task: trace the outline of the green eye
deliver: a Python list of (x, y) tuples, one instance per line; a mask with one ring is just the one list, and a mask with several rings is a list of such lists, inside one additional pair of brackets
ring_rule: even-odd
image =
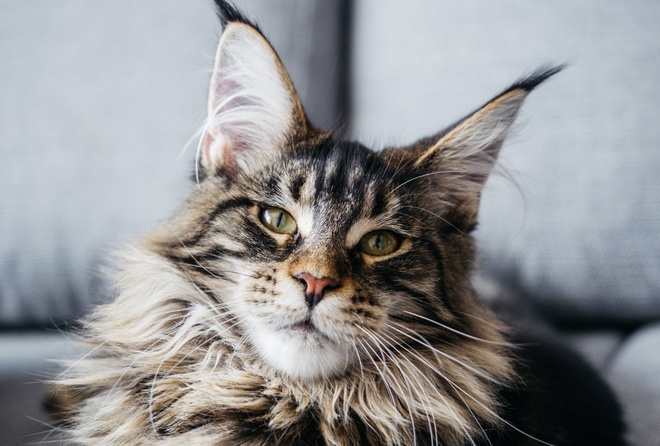
[(360, 241), (360, 245), (364, 253), (365, 253), (371, 256), (385, 256), (390, 254), (399, 249), (401, 242), (400, 237), (388, 230), (377, 230), (364, 235)]
[(282, 209), (274, 207), (268, 207), (260, 211), (260, 219), (263, 225), (271, 231), (280, 234), (294, 234), (297, 230), (297, 224), (290, 214)]

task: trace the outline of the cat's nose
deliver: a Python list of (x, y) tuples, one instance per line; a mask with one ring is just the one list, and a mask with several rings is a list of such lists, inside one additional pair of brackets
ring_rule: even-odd
[(330, 277), (322, 277), (318, 278), (311, 274), (306, 272), (294, 274), (295, 278), (305, 285), (306, 289), (305, 294), (305, 298), (307, 305), (310, 309), (314, 308), (322, 299), (325, 291), (336, 288), (340, 285), (339, 281)]

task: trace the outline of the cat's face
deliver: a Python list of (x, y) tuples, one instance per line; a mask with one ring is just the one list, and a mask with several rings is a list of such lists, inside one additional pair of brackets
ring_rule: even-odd
[(436, 319), (443, 310), (444, 275), (440, 252), (445, 250), (439, 228), (466, 238), (442, 220), (429, 205), (423, 178), (416, 179), (392, 154), (376, 154), (356, 144), (340, 143), (328, 139), (314, 145), (299, 145), (285, 149), (283, 157), (249, 175), (242, 175), (230, 181), (206, 178), (216, 188), (205, 185), (196, 198), (215, 211), (202, 213), (205, 222), (195, 225), (204, 229), (184, 243), (194, 257), (210, 273), (224, 279), (208, 278), (208, 288), (235, 318), (247, 341), (270, 366), (295, 378), (315, 378), (335, 375), (374, 354), (381, 345), (402, 345), (416, 335), (409, 324), (415, 317)]
[(314, 380), (338, 375), (347, 370), (386, 362), (393, 352), (430, 345), (429, 340), (447, 342), (448, 349), (461, 348), (482, 363), (489, 353), (464, 345), (489, 330), (480, 320), (481, 308), (472, 299), (469, 283), (475, 248), (469, 233), (476, 223), (479, 195), (507, 132), (529, 90), (553, 73), (550, 69), (518, 83), (448, 130), (406, 147), (374, 152), (356, 143), (344, 142), (314, 128), (308, 121), (289, 78), (268, 42), (253, 26), (238, 19), (227, 23), (218, 50), (209, 99), (209, 116), (200, 145), (199, 182), (187, 204), (168, 229), (174, 236), (161, 251), (176, 262), (208, 297), (203, 305), (215, 315), (207, 321), (215, 332), (225, 332), (236, 348), (251, 351), (267, 366), (295, 379)]

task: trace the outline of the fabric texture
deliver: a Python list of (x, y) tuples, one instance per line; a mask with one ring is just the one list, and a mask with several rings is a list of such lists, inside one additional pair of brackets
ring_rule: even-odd
[[(196, 145), (189, 143), (205, 117), (207, 86), (221, 29), (211, 0), (178, 1), (170, 0), (95, 2), (72, 0), (56, 3), (39, 0), (6, 3), (0, 16), (0, 170), (0, 328), (67, 322), (83, 312), (104, 293), (105, 283), (99, 271), (108, 252), (138, 236), (170, 215), (191, 183)], [(337, 118), (337, 98), (340, 1), (258, 0), (235, 4), (259, 19), (290, 71), (313, 120), (321, 125), (334, 125)]]
[(524, 107), (519, 126), (501, 152), (500, 167), (507, 173), (491, 180), (483, 196), (478, 237), (483, 254), (483, 269), (533, 298), (552, 316), (560, 320), (634, 323), (660, 317), (660, 163), (660, 82), (660, 4), (651, 0), (629, 3), (586, 0), (531, 3), (510, 0), (501, 2), (440, 2), (408, 1), (404, 7), (395, 2), (360, 0), (356, 5), (353, 55), (354, 131), (364, 142), (380, 146), (410, 142), (421, 136), (433, 134), (491, 98), (523, 74), (547, 63), (569, 63), (568, 67), (531, 94)]

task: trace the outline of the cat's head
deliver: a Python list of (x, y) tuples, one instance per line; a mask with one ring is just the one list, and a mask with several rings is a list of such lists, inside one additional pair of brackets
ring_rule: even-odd
[(470, 232), (476, 224), (480, 192), (494, 164), (498, 152), (528, 92), (558, 69), (542, 70), (518, 82), (473, 113), (438, 134), (420, 140), (410, 146), (374, 152), (358, 143), (339, 140), (311, 125), (279, 57), (259, 30), (231, 7), (220, 1), (225, 26), (217, 51), (208, 104), (208, 116), (198, 156), (199, 182), (184, 208), (169, 227), (160, 251), (177, 264), (206, 296), (207, 304), (217, 317), (207, 322), (238, 340), (234, 348), (251, 350), (268, 366), (294, 379), (313, 380), (337, 375), (384, 361), (391, 352), (407, 349), (421, 349), (440, 341), (475, 355), (474, 365), (482, 370), (503, 368), (494, 349), (478, 343), (502, 340), (497, 329), (482, 320), (489, 316), (472, 297), (470, 275), (476, 251)]

